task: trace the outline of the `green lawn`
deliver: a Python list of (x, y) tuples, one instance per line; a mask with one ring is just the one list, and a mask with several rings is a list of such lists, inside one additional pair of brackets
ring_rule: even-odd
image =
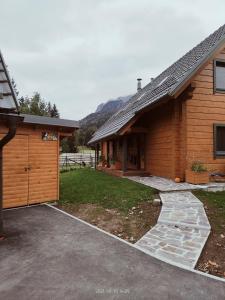
[(78, 152), (81, 153), (89, 154), (93, 154), (96, 152), (94, 150), (89, 147), (85, 146), (78, 146), (77, 149), (78, 147)]
[(212, 225), (213, 225), (215, 231), (219, 233), (223, 232), (224, 234), (225, 226), (225, 192), (214, 192), (196, 191), (195, 194), (199, 199), (203, 202), (207, 209), (207, 213)]
[(122, 211), (126, 212), (134, 206), (143, 201), (152, 200), (156, 191), (150, 188), (123, 178), (114, 177), (99, 171), (85, 168), (86, 169), (80, 169), (65, 173), (62, 173), (60, 183), (61, 187), (60, 198), (60, 204), (82, 204), (93, 203), (101, 205), (105, 208), (116, 208)]

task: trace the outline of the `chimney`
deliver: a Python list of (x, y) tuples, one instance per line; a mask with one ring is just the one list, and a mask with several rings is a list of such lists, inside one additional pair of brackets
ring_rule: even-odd
[(139, 92), (141, 89), (141, 80), (143, 79), (139, 78), (137, 80), (137, 91)]

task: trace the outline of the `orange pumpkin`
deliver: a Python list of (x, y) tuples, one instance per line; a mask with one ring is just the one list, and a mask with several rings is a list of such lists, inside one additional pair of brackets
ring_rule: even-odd
[(176, 183), (180, 183), (181, 181), (182, 180), (178, 177), (176, 177), (175, 180)]

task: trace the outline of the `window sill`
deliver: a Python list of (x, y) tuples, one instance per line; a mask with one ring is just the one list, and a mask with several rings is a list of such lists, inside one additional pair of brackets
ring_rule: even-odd
[(221, 90), (215, 89), (214, 92), (214, 94), (225, 94), (225, 90)]

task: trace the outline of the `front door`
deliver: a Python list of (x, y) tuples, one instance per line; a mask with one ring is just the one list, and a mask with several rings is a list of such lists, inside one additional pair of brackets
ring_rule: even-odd
[[(28, 204), (28, 197), (29, 189), (28, 185), (29, 175), (28, 146), (28, 135), (21, 135), (17, 134), (3, 149), (3, 207), (6, 208), (19, 206), (23, 206)], [(1, 133), (1, 139), (3, 136)]]

